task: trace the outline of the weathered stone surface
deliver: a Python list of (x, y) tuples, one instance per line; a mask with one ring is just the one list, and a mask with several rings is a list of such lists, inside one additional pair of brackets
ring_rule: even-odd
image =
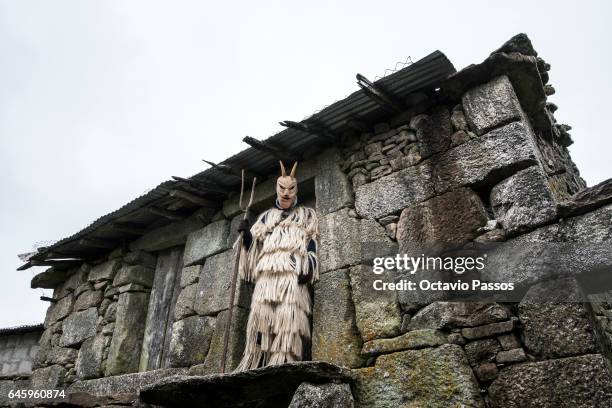
[(488, 222), (488, 216), (483, 204), (477, 195), (470, 188), (461, 188), (442, 195), (434, 197), (424, 202), (411, 205), (402, 211), (397, 230), (397, 237), (400, 247), (400, 252), (404, 252), (414, 243), (449, 243), (458, 244), (463, 243), (477, 236), (477, 230)]
[(450, 119), (452, 124), (455, 131), (465, 131), (465, 132), (469, 130), (468, 124), (464, 114), (463, 109), (461, 105), (456, 105), (452, 110), (451, 117)]
[(539, 166), (532, 166), (513, 175), (496, 185), (491, 192), (490, 199), (494, 215), (506, 231), (512, 234), (523, 231), (530, 230), (554, 220), (557, 214), (556, 204), (547, 182), (545, 174)]
[(464, 349), (469, 362), (473, 366), (485, 362), (494, 362), (497, 354), (501, 349), (500, 345), (496, 339), (485, 339), (473, 341), (465, 345)]
[(128, 252), (123, 258), (123, 262), (132, 265), (142, 265), (151, 268), (155, 268), (157, 263), (157, 256), (143, 250), (134, 250), (136, 251)]
[(228, 242), (229, 230), (230, 222), (226, 220), (222, 220), (211, 223), (199, 230), (193, 232), (188, 236), (183, 259), (184, 265), (189, 266), (197, 263), (201, 263), (205, 258), (223, 251), (229, 247)]
[(340, 168), (341, 158), (337, 151), (329, 150), (320, 156), (319, 160), (320, 166), (320, 171), (315, 178), (316, 211), (319, 216), (333, 212), (353, 205), (354, 199), (353, 189), (351, 183), (344, 172)]
[(343, 209), (339, 211), (319, 217), (319, 224), (320, 238), (318, 252), (318, 257), (320, 261), (320, 271), (323, 273), (358, 263), (360, 259), (361, 249), (361, 243), (359, 233), (360, 222), (356, 218), (349, 216), (349, 209)]
[(497, 378), (489, 388), (490, 405), (494, 408), (544, 408), (607, 407), (612, 406), (612, 378), (609, 373), (602, 356), (597, 354), (514, 365), (502, 370)]
[(78, 350), (73, 348), (63, 347), (51, 347), (48, 354), (46, 359), (48, 364), (57, 364), (64, 365), (72, 363), (76, 361)]
[[(209, 257), (203, 267), (197, 284), (197, 288), (195, 297), (194, 308), (197, 313), (203, 315), (209, 315), (217, 313), (228, 308), (230, 295), (230, 285), (235, 261), (234, 250), (230, 249), (222, 253)], [(244, 307), (249, 307), (250, 303), (250, 293), (246, 285), (243, 281), (238, 281), (236, 286), (235, 299), (235, 304)]]
[(304, 382), (297, 389), (288, 408), (354, 408), (354, 403), (349, 384), (337, 384), (333, 383), (323, 384), (315, 384)]
[(91, 269), (90, 265), (84, 263), (78, 268), (73, 269), (69, 270), (67, 274), (68, 276), (66, 280), (55, 288), (53, 297), (57, 299), (62, 298), (71, 293), (80, 285), (87, 280), (88, 275)]
[(68, 316), (72, 310), (73, 300), (72, 296), (69, 295), (62, 298), (53, 304), (47, 309), (46, 316), (44, 324), (45, 327), (49, 327), (55, 322)]
[(180, 284), (181, 288), (183, 288), (197, 282), (201, 271), (202, 265), (194, 265), (192, 266), (183, 268), (181, 274)]
[(185, 243), (189, 234), (202, 228), (203, 223), (201, 217), (208, 218), (213, 214), (214, 209), (201, 209), (188, 218), (158, 228), (147, 233), (131, 243), (130, 244), (130, 250), (135, 251), (141, 250), (149, 252), (156, 252), (176, 246), (181, 245)]
[(60, 346), (67, 347), (75, 346), (81, 343), (86, 339), (96, 334), (96, 327), (98, 316), (97, 308), (93, 307), (83, 311), (75, 312), (66, 318), (63, 323), (63, 331), (60, 340)]
[(376, 292), (371, 289), (373, 273), (371, 267), (366, 265), (360, 265), (350, 268), (349, 274), (352, 292), (352, 296), (356, 314), (356, 324), (363, 340), (368, 341), (378, 338), (398, 336), (401, 324), (401, 313), (395, 291), (382, 291)]
[(516, 288), (521, 289), (514, 298), (508, 298), (508, 301), (521, 301), (523, 292), (538, 281), (582, 276), (596, 272), (609, 270), (612, 266), (612, 248), (609, 244), (612, 240), (612, 206), (608, 205), (589, 213), (540, 228), (494, 247), (488, 252), (487, 267), (481, 271), (481, 280), (491, 282), (514, 282)]
[(208, 405), (221, 408), (239, 405), (269, 407), (274, 406), (283, 407), (288, 406), (295, 391), (302, 382), (322, 383), (348, 381), (350, 374), (349, 370), (323, 362), (292, 362), (281, 365), (274, 365), (243, 372), (228, 373), (223, 375), (195, 376), (175, 376), (163, 379), (154, 384), (144, 387), (140, 394), (142, 401), (150, 404), (178, 406), (201, 406)]
[[(220, 372), (220, 367), (223, 350), (224, 338), (229, 310), (223, 310), (216, 316), (214, 330), (207, 355), (204, 363), (192, 366), (189, 371), (189, 375), (202, 375), (215, 374)], [(226, 359), (226, 368), (225, 372), (230, 372), (235, 369), (242, 357), (245, 345), (245, 337), (244, 335), (249, 311), (240, 307), (235, 307), (233, 312), (228, 345), (228, 351)]]
[(92, 267), (89, 273), (88, 280), (91, 282), (98, 282), (104, 280), (112, 280), (116, 272), (119, 268), (121, 264), (120, 259), (113, 259), (98, 265)]
[(80, 294), (76, 300), (73, 307), (73, 311), (79, 311), (87, 309), (91, 307), (98, 306), (102, 302), (103, 296), (103, 291), (95, 291), (89, 290)]
[(153, 282), (155, 270), (154, 269), (145, 267), (141, 265), (125, 265), (119, 269), (113, 281), (113, 286), (121, 286), (133, 283), (150, 288)]
[(612, 179), (608, 179), (594, 186), (582, 190), (573, 195), (568, 199), (560, 204), (559, 213), (560, 217), (567, 217), (582, 214), (612, 202)]
[(418, 349), (428, 347), (435, 347), (447, 343), (447, 336), (443, 333), (437, 330), (431, 329), (423, 329), (408, 332), (400, 336), (392, 338), (372, 340), (364, 343), (361, 354), (367, 356), (372, 356), (410, 349)]
[(462, 98), (462, 102), (467, 121), (473, 129), (479, 136), (496, 127), (504, 125), (520, 118), (522, 113), (520, 104), (517, 98), (511, 83), (507, 76), (500, 76), (485, 84), (476, 87), (466, 93)]
[(49, 268), (44, 271), (34, 276), (31, 281), (31, 289), (40, 288), (52, 289), (60, 284), (65, 281), (70, 271), (68, 270), (58, 270), (53, 268)]
[(163, 369), (134, 373), (75, 382), (68, 387), (67, 393), (71, 393), (86, 392), (98, 396), (109, 396), (121, 394), (132, 394), (136, 395), (143, 386), (153, 383), (162, 378), (169, 376), (186, 374), (187, 369), (177, 368)]
[(355, 378), (354, 396), (357, 407), (379, 408), (398, 407), (402, 406), (411, 407), (445, 408), (450, 407), (484, 407), (476, 380), (460, 346), (454, 345), (444, 345), (439, 347), (405, 351), (382, 356), (377, 359), (375, 366), (353, 370)]
[(115, 375), (133, 372), (138, 370), (141, 349), (146, 321), (147, 311), (149, 300), (149, 294), (141, 292), (127, 292), (119, 295), (116, 313), (115, 328), (109, 350), (106, 368), (105, 375)]
[(211, 339), (213, 334), (215, 318), (203, 316), (192, 316), (178, 321), (173, 324), (170, 346), (170, 355), (169, 362), (171, 367), (186, 367), (204, 362), (210, 346)]
[(479, 381), (487, 382), (492, 380), (496, 378), (498, 374), (498, 370), (496, 364), (492, 363), (484, 363), (475, 368), (474, 370), (477, 377)]
[(355, 309), (353, 303), (348, 273), (347, 269), (343, 269), (323, 274), (320, 280), (314, 286), (313, 324), (312, 343), (312, 358), (316, 361), (324, 361), (343, 366), (353, 368), (361, 366), (364, 362), (359, 354), (361, 349), (362, 343), (355, 321)]
[(523, 326), (524, 343), (530, 353), (545, 359), (592, 353), (598, 352), (595, 330), (589, 318), (589, 312), (584, 302), (585, 297), (575, 279), (570, 278), (553, 281), (542, 282), (531, 287), (519, 305), (519, 317)]
[(526, 360), (527, 358), (523, 349), (521, 348), (516, 348), (516, 349), (501, 351), (497, 354), (496, 359), (497, 364), (508, 364), (522, 362)]
[(497, 338), (503, 350), (510, 350), (521, 347), (520, 346), (520, 344), (518, 340), (514, 334), (503, 334), (505, 335), (501, 335)]
[[(536, 149), (530, 130), (523, 122), (515, 122), (491, 131), (483, 136), (471, 140), (433, 158), (426, 160), (417, 167), (429, 165), (433, 170), (432, 179), (435, 183), (435, 192), (440, 194), (458, 187), (458, 186), (477, 185), (491, 186), (514, 173), (537, 163)], [(421, 183), (428, 183), (428, 180), (420, 179)], [(387, 198), (382, 192), (381, 197)]]
[(425, 158), (437, 153), (447, 150), (450, 146), (451, 141), (450, 137), (452, 133), (452, 127), (449, 112), (447, 108), (442, 106), (434, 109), (431, 115), (419, 115), (420, 119), (411, 124), (416, 131), (416, 135), (420, 145), (420, 153)]
[(465, 338), (470, 339), (477, 339), (490, 336), (497, 334), (511, 332), (514, 326), (513, 321), (503, 321), (505, 322), (491, 323), (483, 326), (471, 327), (462, 329), (462, 334)]
[(78, 379), (88, 379), (102, 377), (104, 373), (102, 365), (104, 349), (107, 341), (106, 335), (99, 334), (86, 340), (85, 341), (80, 348), (76, 362), (76, 374)]
[(37, 369), (32, 372), (30, 379), (29, 389), (37, 390), (48, 389), (60, 389), (64, 383), (64, 378), (67, 372), (65, 368), (59, 365), (52, 365), (47, 367)]
[(496, 303), (480, 302), (435, 302), (420, 310), (417, 314), (413, 316), (409, 326), (409, 330), (422, 329), (428, 328), (441, 329), (478, 326), (506, 320), (510, 318), (510, 312), (503, 306)]
[(392, 214), (401, 210), (411, 204), (426, 200), (434, 195), (432, 184), (432, 175), (429, 164), (424, 162), (418, 165), (404, 169), (381, 178), (373, 182), (359, 187), (355, 193), (355, 207), (358, 214), (363, 218), (380, 218)]
[(196, 314), (194, 307), (194, 301), (196, 296), (197, 288), (197, 284), (192, 284), (181, 289), (174, 308), (174, 320), (180, 320), (188, 316)]

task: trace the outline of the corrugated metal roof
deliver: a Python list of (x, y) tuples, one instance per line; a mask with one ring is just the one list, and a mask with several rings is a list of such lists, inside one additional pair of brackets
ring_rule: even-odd
[[(139, 210), (152, 205), (159, 206), (164, 203), (168, 204), (168, 191), (179, 186), (184, 189), (190, 189), (184, 181), (165, 181), (150, 191), (118, 209), (98, 219), (84, 229), (45, 248), (31, 259), (44, 260), (50, 252), (65, 254), (72, 257), (79, 256), (85, 258), (93, 256), (101, 251), (85, 247), (76, 247), (75, 242), (84, 237), (93, 237), (101, 228), (119, 219), (133, 221), (138, 217), (139, 221), (150, 225), (156, 221), (161, 222), (160, 217), (153, 218), (149, 212), (145, 218)], [(437, 51), (406, 67), (373, 83), (401, 102), (412, 92), (432, 89), (456, 71), (451, 63), (441, 51)], [(347, 122), (352, 118), (371, 124), (390, 115), (387, 111), (360, 89), (347, 97), (330, 105), (305, 119), (302, 123), (319, 123), (332, 132), (338, 134), (350, 128)], [(319, 145), (325, 147), (319, 137), (296, 129), (288, 128), (264, 140), (269, 144), (297, 156), (302, 154), (309, 148)], [(276, 170), (277, 160), (274, 156), (251, 147), (232, 156), (221, 163), (237, 168), (244, 168), (255, 173), (265, 175)], [(212, 167), (191, 177), (190, 180), (213, 182), (235, 189), (240, 183), (239, 179), (216, 168)], [(220, 205), (224, 197), (216, 196)]]

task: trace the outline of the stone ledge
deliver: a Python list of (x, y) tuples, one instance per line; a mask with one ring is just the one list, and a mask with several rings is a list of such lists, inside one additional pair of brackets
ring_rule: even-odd
[(137, 394), (142, 387), (157, 381), (168, 376), (186, 374), (187, 368), (174, 368), (172, 369), (163, 369), (106, 377), (82, 381), (78, 381), (70, 385), (67, 389), (67, 394), (78, 393), (86, 393), (97, 396), (109, 396), (130, 393)]
[(179, 375), (163, 379), (154, 384), (149, 385), (143, 388), (140, 394), (141, 401), (151, 404), (173, 407), (181, 407), (192, 406), (221, 408), (226, 407), (249, 407), (253, 406), (278, 407), (287, 407), (293, 395), (300, 384), (305, 381), (313, 383), (338, 382), (350, 382), (350, 370), (331, 364), (322, 362), (294, 362), (276, 366), (270, 366), (247, 371), (222, 375), (193, 376)]

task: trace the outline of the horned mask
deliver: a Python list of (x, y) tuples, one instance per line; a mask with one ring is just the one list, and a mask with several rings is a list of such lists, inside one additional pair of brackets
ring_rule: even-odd
[(277, 192), (277, 201), (279, 206), (284, 209), (288, 209), (292, 207), (296, 201), (297, 197), (297, 180), (295, 177), (296, 168), (298, 163), (296, 161), (294, 164), (289, 175), (287, 175), (283, 162), (280, 160), (281, 176), (277, 180), (276, 190)]

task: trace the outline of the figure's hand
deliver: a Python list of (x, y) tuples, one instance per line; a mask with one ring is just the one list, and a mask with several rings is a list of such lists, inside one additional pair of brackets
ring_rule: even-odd
[(248, 219), (244, 219), (242, 220), (241, 220), (238, 226), (237, 231), (240, 233), (248, 233), (250, 230), (250, 224)]
[(309, 273), (305, 275), (301, 274), (298, 277), (298, 284), (300, 284), (300, 285), (309, 283), (312, 277), (312, 275), (309, 271)]

